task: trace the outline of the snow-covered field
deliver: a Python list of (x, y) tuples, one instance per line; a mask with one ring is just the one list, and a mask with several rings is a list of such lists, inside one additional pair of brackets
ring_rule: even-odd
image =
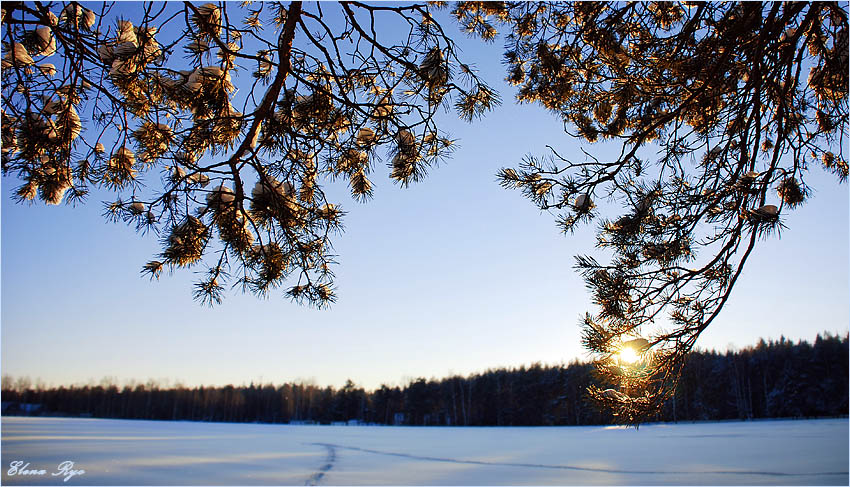
[[(807, 484), (848, 485), (848, 419), (643, 425), (638, 431), (613, 427), (472, 428), (426, 427), (302, 426), (49, 418), (2, 418), (2, 485), (224, 485), (567, 485), (704, 484), (708, 485)], [(85, 470), (63, 482), (65, 475), (54, 475), (62, 462), (74, 462), (64, 470)], [(21, 476), (22, 469), (44, 473)]]

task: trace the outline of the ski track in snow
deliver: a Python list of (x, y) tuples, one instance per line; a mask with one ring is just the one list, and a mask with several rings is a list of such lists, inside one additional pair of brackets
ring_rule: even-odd
[(457, 459), (415, 455), (409, 453), (385, 451), (330, 443), (315, 442), (308, 445), (322, 446), (328, 449), (331, 462), (324, 466), (317, 473), (312, 476), (307, 485), (317, 485), (317, 483), (309, 483), (314, 480), (317, 482), (323, 477), (324, 473), (332, 467), (332, 463), (336, 458), (336, 450), (347, 450), (380, 455), (406, 458), (425, 461), (435, 462), (491, 466), (517, 467), (543, 469), (554, 469), (605, 473), (618, 474), (675, 475), (706, 475), (711, 474), (734, 475), (755, 475), (781, 477), (828, 476), (848, 475), (849, 471), (833, 472), (818, 472), (796, 473), (736, 470), (724, 471), (720, 470), (708, 471), (669, 471), (609, 469), (566, 465), (554, 465), (523, 463), (512, 463)]
[(326, 447), (327, 453), (325, 460), (325, 464), (320, 467), (318, 471), (313, 474), (305, 483), (306, 486), (317, 486), (327, 472), (331, 470), (336, 459), (336, 447), (335, 445), (320, 443), (314, 443), (312, 444)]

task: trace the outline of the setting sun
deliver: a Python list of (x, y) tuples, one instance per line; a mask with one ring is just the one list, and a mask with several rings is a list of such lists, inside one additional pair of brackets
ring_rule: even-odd
[(639, 360), (640, 358), (639, 354), (631, 347), (626, 347), (621, 349), (618, 355), (619, 362), (621, 363), (632, 364)]
[(646, 339), (640, 338), (636, 338), (622, 343), (617, 354), (617, 360), (619, 364), (633, 366), (645, 359), (650, 345)]

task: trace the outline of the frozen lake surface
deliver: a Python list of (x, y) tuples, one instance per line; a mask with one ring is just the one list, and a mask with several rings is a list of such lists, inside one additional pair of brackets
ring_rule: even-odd
[[(696, 485), (799, 485), (803, 484), (848, 485), (848, 419), (644, 425), (638, 430), (613, 427), (461, 428), (427, 427), (301, 426), (52, 418), (2, 418), (2, 485), (427, 485)], [(60, 463), (74, 462), (72, 469), (86, 471), (63, 482), (63, 475), (54, 476)], [(18, 461), (30, 471), (44, 470), (43, 475), (10, 475), (12, 463)]]

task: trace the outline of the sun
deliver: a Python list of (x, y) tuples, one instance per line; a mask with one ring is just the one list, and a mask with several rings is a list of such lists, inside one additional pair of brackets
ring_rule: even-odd
[(649, 342), (645, 339), (641, 338), (637, 338), (620, 343), (616, 357), (617, 364), (631, 368), (637, 367), (638, 365), (645, 366), (648, 359), (651, 355), (650, 346)]
[(619, 352), (618, 357), (619, 363), (633, 364), (639, 360), (640, 358), (639, 354), (631, 347), (623, 347)]

